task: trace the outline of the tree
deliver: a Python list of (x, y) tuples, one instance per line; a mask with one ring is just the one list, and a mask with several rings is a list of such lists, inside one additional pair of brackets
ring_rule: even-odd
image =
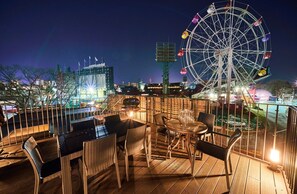
[(54, 86), (56, 90), (55, 93), (55, 97), (54, 99), (56, 103), (64, 106), (64, 105), (68, 104), (73, 96), (75, 96), (78, 86), (77, 82), (76, 81), (76, 77), (75, 72), (72, 72), (70, 68), (68, 68), (65, 70), (62, 69), (60, 65), (57, 65), (57, 69), (54, 71), (52, 71), (52, 77), (55, 82)]
[(277, 98), (281, 98), (286, 94), (292, 94), (293, 90), (292, 86), (291, 85), (288, 81), (284, 80), (272, 80), (267, 83), (268, 84), (263, 85), (263, 88), (267, 90), (272, 93), (272, 95), (279, 97)]
[(31, 106), (37, 106), (40, 102), (42, 96), (41, 94), (43, 90), (44, 86), (40, 84), (37, 84), (38, 80), (42, 80), (43, 76), (45, 75), (47, 71), (41, 68), (23, 67), (19, 65), (12, 65), (10, 66), (0, 65), (0, 80), (4, 85), (2, 92), (3, 94), (3, 100), (8, 101), (14, 101), (16, 105), (20, 108), (25, 108)]
[(26, 67), (22, 67), (18, 65), (4, 66), (6, 65), (0, 65), (0, 92), (3, 99), (1, 100), (10, 101), (14, 101), (16, 106), (23, 109), (29, 107), (33, 107), (40, 106), (45, 104), (48, 105), (54, 103), (66, 105), (75, 94), (77, 87), (75, 75), (75, 72), (71, 72), (70, 67), (65, 71), (60, 70), (62, 69), (58, 65), (57, 71), (53, 70), (41, 68)]

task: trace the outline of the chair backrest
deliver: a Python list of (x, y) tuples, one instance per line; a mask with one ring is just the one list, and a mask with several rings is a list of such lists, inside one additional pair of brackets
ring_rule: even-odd
[(146, 125), (142, 125), (142, 126), (134, 128), (131, 128), (127, 130), (125, 145), (125, 148), (128, 153), (128, 155), (132, 155), (135, 153), (139, 152), (143, 147), (145, 139)]
[(165, 124), (164, 118), (166, 118), (166, 115), (163, 113), (160, 113), (156, 114), (153, 116), (154, 120), (154, 124), (157, 126), (164, 126)]
[(114, 115), (106, 116), (105, 119), (105, 123), (116, 123), (121, 122), (120, 115), (118, 114)]
[(83, 163), (88, 175), (91, 175), (96, 173), (107, 168), (113, 164), (115, 163), (116, 151), (116, 134), (111, 134), (111, 135), (94, 140), (88, 141), (83, 142)]
[(227, 148), (230, 149), (232, 148), (237, 141), (241, 138), (242, 134), (242, 133), (240, 129), (236, 129), (235, 131), (230, 138), (228, 142), (228, 144)]
[(85, 129), (73, 131), (73, 132), (62, 134), (58, 136), (58, 143), (60, 151), (60, 156), (64, 156), (81, 150), (83, 149), (83, 143), (84, 141), (88, 141), (94, 139), (96, 139), (96, 133), (95, 129), (89, 128), (85, 128)]
[(216, 116), (212, 114), (208, 114), (206, 113), (200, 112), (197, 120), (202, 122), (207, 126), (208, 130), (207, 132), (210, 133), (212, 133), (214, 128), (215, 117)]
[(95, 126), (93, 118), (89, 119), (87, 119), (79, 121), (72, 121), (71, 123), (71, 127), (72, 131), (82, 130), (87, 129), (94, 129), (95, 131)]
[(39, 175), (40, 178), (41, 176), (41, 169), (44, 162), (43, 161), (39, 146), (38, 145), (33, 136), (32, 136), (23, 142), (22, 147), (22, 148), (24, 152), (28, 158), (35, 172), (36, 170)]
[(121, 120), (119, 114), (115, 114), (117, 115), (106, 116), (105, 119), (104, 125), (106, 126), (106, 130), (107, 130), (109, 134), (116, 133), (116, 128), (119, 124), (120, 122), (121, 124)]
[(222, 147), (217, 145), (203, 140), (199, 140), (196, 142), (196, 146), (197, 150), (202, 151), (202, 152), (220, 159), (222, 160), (226, 160), (229, 156), (232, 148), (239, 139), (241, 138), (242, 134), (241, 130), (240, 129), (236, 129), (234, 133), (231, 136), (228, 141), (228, 143), (227, 147)]

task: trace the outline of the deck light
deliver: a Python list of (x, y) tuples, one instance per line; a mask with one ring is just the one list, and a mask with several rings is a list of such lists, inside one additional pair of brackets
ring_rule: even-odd
[(279, 161), (280, 163), (280, 152), (278, 150), (274, 149), (272, 149), (270, 153), (270, 160), (271, 162), (269, 168), (274, 171), (277, 172), (281, 171), (280, 170)]
[(134, 111), (129, 111), (128, 115), (131, 119), (134, 115)]

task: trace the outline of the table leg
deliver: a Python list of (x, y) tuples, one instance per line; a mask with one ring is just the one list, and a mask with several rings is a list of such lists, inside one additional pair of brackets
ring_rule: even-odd
[(149, 126), (147, 129), (148, 135), (147, 139), (148, 137), (147, 141), (148, 139), (148, 149), (149, 161), (151, 161), (151, 128)]
[[(169, 153), (169, 158), (171, 158), (171, 153), (173, 149), (174, 149), (179, 145), (180, 141), (180, 136), (179, 138), (176, 144), (175, 145), (174, 143), (175, 138), (176, 139), (175, 135), (171, 141), (171, 137), (169, 135), (168, 141), (168, 145), (166, 157), (166, 159)], [(174, 144), (174, 146), (172, 145)]]
[(72, 187), (71, 174), (71, 170), (70, 159), (69, 154), (68, 156), (64, 156), (60, 158), (61, 166), (62, 182), (62, 193), (64, 194), (68, 194), (72, 193)]

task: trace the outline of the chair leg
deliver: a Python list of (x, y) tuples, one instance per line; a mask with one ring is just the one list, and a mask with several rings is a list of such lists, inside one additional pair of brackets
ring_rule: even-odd
[(225, 160), (224, 162), (225, 166), (226, 181), (227, 183), (227, 189), (230, 190), (230, 183), (229, 178), (228, 167), (228, 163), (227, 165), (228, 161)]
[(128, 172), (129, 166), (129, 162), (127, 153), (125, 153), (125, 164), (126, 178), (128, 183), (129, 179), (129, 175)]
[(118, 160), (116, 158), (115, 166), (117, 179), (119, 190), (121, 188), (121, 184), (119, 170), (118, 164)]
[(195, 148), (192, 156), (191, 165), (191, 175), (194, 176), (194, 170), (196, 155), (196, 150)]
[(145, 140), (144, 142), (145, 156), (146, 158), (147, 166), (150, 167), (149, 162), (148, 150), (147, 145)]
[(155, 148), (157, 148), (158, 134), (157, 130), (156, 132), (155, 139)]
[(215, 144), (214, 133), (211, 133), (211, 135), (212, 143)]
[(38, 194), (39, 192), (40, 179), (39, 179), (38, 175), (36, 176), (35, 174), (35, 179), (34, 190), (34, 194)]
[(230, 172), (232, 175), (233, 170), (232, 169), (231, 156), (229, 154), (229, 162)]
[(88, 188), (87, 177), (87, 173), (85, 168), (83, 166), (83, 182), (84, 194), (87, 194), (88, 192)]
[(79, 175), (82, 182), (83, 180), (83, 164), (82, 159), (78, 159), (78, 169), (79, 167), (78, 171), (79, 169)]

